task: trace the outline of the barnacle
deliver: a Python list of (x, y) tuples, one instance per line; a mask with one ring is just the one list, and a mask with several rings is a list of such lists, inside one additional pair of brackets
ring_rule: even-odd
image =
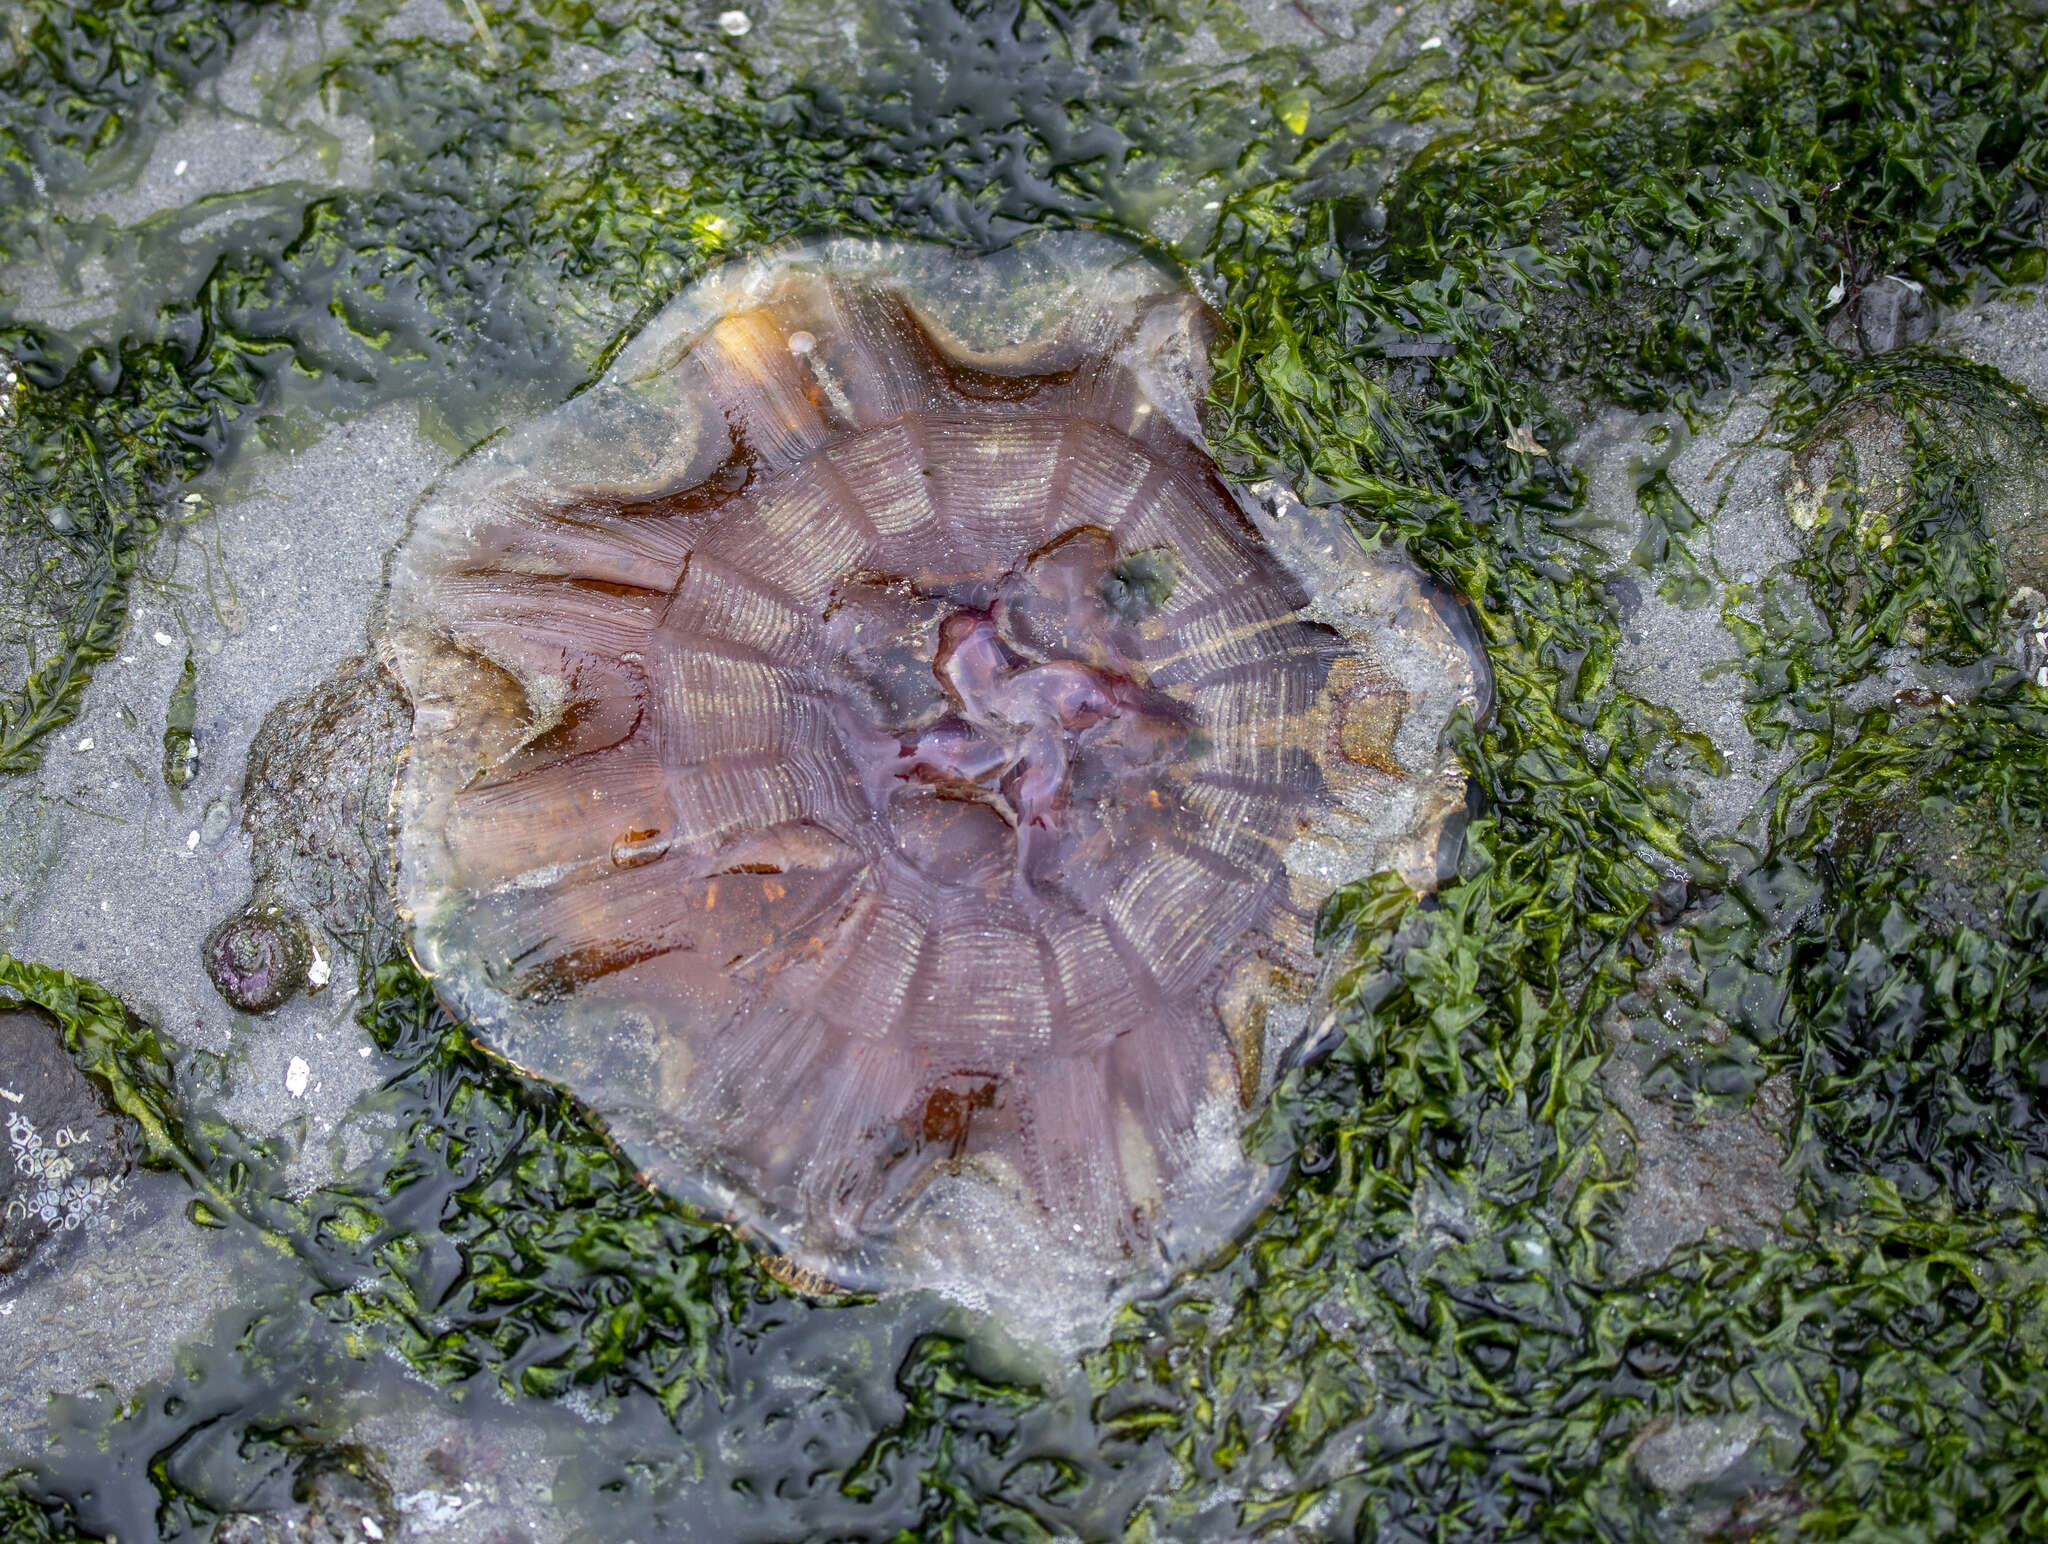
[(1427, 888), (1464, 789), (1441, 733), (1457, 707), (1480, 708), (1484, 666), (1451, 610), (1407, 560), (1277, 489), (1233, 494), (1199, 443), (1210, 317), (1198, 299), (1119, 243), (1074, 235), (975, 260), (914, 247), (836, 242), (725, 271), (678, 299), (589, 392), (474, 457), (426, 501), (394, 566), (387, 643), (415, 712), (396, 798), (400, 897), (438, 991), (508, 1060), (573, 1089), (657, 1183), (722, 1208), (800, 1270), (851, 1286), (930, 1284), (1022, 1305), (1064, 1280), (1094, 1303), (1242, 1223), (1268, 1177), (1237, 1142), (1246, 1111), (1311, 1017), (1313, 916), (1335, 885), (1390, 866)]

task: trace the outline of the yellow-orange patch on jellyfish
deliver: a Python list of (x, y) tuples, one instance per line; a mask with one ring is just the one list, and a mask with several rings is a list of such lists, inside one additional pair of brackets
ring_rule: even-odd
[(1451, 710), (1479, 702), (1482, 666), (1405, 559), (1362, 549), (1339, 517), (1233, 493), (1196, 442), (1210, 320), (1198, 300), (1112, 243), (1076, 236), (979, 262), (910, 248), (835, 243), (718, 276), (679, 301), (591, 392), (465, 465), (426, 503), (393, 574), (391, 651), (415, 700), (415, 738), (397, 796), (402, 897), (442, 994), (514, 1062), (574, 1089), (660, 1183), (725, 1209), (798, 1268), (847, 1285), (933, 1284), (1071, 1324), (1244, 1219), (1265, 1178), (1235, 1143), (1246, 1105), (1310, 1012), (1312, 913), (1338, 882), (1393, 865), (1424, 887), (1463, 787), (1439, 740)]

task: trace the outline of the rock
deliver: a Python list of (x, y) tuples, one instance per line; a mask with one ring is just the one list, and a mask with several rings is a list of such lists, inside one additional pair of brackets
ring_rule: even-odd
[[(1874, 797), (1851, 801), (1838, 815), (1828, 851), (1831, 859), (1844, 874), (1860, 874), (1879, 854), (1902, 859), (1927, 885), (1918, 905), (1921, 914), (1943, 933), (1964, 927), (2000, 940), (2007, 939), (2006, 894), (2009, 882), (2048, 860), (2048, 833), (2025, 821), (2002, 823), (1995, 795), (1980, 794), (1959, 805), (1945, 796), (1942, 777), (1901, 780)], [(2001, 833), (1997, 843), (1984, 840), (1986, 830)]]
[(1858, 397), (1828, 415), (1793, 456), (1783, 475), (1782, 490), (1788, 517), (1801, 532), (1814, 532), (1841, 518), (1853, 520), (1859, 539), (1889, 545), (1892, 518), (1907, 504), (1912, 484), (1911, 445), (1905, 421), (1887, 402)]
[(1789, 1083), (1777, 1078), (1762, 1085), (1748, 1111), (1685, 1124), (1671, 1106), (1643, 1091), (1641, 1071), (1625, 1053), (1611, 1057), (1602, 1073), (1609, 1099), (1632, 1127), (1636, 1161), (1635, 1174), (1615, 1235), (1616, 1267), (1625, 1278), (1660, 1268), (1675, 1251), (1717, 1230), (1746, 1247), (1764, 1243), (1796, 1200), (1796, 1188), (1784, 1168), (1780, 1129), (1789, 1106)]
[(1766, 1423), (1758, 1412), (1751, 1410), (1719, 1415), (1675, 1419), (1660, 1417), (1646, 1425), (1630, 1447), (1634, 1469), (1645, 1483), (1669, 1495), (1677, 1495), (1718, 1478), (1745, 1456), (1764, 1431)]
[(1652, 897), (1650, 909), (1653, 917), (1660, 926), (1668, 927), (1676, 923), (1693, 901), (1693, 888), (1685, 875), (1674, 875), (1663, 878)]
[(317, 1453), (304, 1462), (292, 1488), (292, 1509), (260, 1513), (234, 1513), (223, 1517), (213, 1533), (212, 1544), (390, 1544), (405, 1537), (404, 1523), (386, 1480), (368, 1456), (357, 1448), (340, 1448)]
[(22, 1007), (0, 1012), (0, 1125), (7, 1137), (8, 1161), (0, 1165), (0, 1275), (19, 1272), (32, 1258), (48, 1255), (47, 1244), (59, 1235), (75, 1232), (108, 1210), (132, 1164), (137, 1142), (133, 1123), (108, 1108), (99, 1090), (78, 1068), (66, 1050), (57, 1020), (38, 1009)]
[(2048, 687), (2048, 597), (2030, 584), (2020, 584), (2009, 597), (2002, 639), (2006, 655), (2020, 672), (2042, 686)]
[(1869, 357), (1924, 342), (1933, 333), (1935, 314), (1920, 284), (1890, 275), (1854, 290), (1829, 323), (1825, 334), (1834, 345)]
[(242, 908), (218, 927), (205, 944), (207, 972), (226, 1000), (246, 1012), (269, 1012), (301, 989), (318, 990), (328, 980), (332, 942), (359, 958), (383, 958), (398, 937), (392, 898), (388, 804), (399, 753), (410, 731), (411, 711), (396, 681), (375, 659), (357, 655), (308, 692), (280, 701), (263, 720), (251, 746), (242, 793), (242, 825), (251, 838), (252, 894)]
[(1859, 542), (1888, 548), (1913, 507), (1916, 462), (1925, 467), (1945, 461), (1966, 482), (1984, 533), (1998, 550), (2009, 590), (2048, 590), (2048, 418), (2024, 389), (1989, 370), (1948, 359), (1928, 358), (1889, 371), (1880, 386), (1854, 393), (1818, 422), (1786, 466), (1781, 486), (1787, 515), (1801, 532), (1823, 531), (1839, 520), (1851, 526)]

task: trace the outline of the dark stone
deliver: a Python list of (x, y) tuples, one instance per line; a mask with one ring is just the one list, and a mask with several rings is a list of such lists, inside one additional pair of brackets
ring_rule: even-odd
[(1666, 877), (1658, 886), (1652, 897), (1650, 907), (1651, 915), (1658, 925), (1668, 927), (1677, 921), (1690, 903), (1692, 893), (1690, 883), (1684, 875)]
[(365, 1453), (353, 1447), (321, 1451), (304, 1461), (292, 1487), (292, 1505), (272, 1511), (228, 1514), (215, 1528), (211, 1544), (390, 1544), (406, 1535), (388, 1483)]
[(242, 792), (243, 826), (252, 838), (251, 859), (257, 901), (273, 901), (306, 917), (359, 955), (380, 956), (397, 937), (391, 886), (390, 798), (399, 754), (411, 732), (411, 709), (397, 681), (376, 659), (360, 656), (343, 662), (331, 676), (304, 694), (281, 701), (267, 715), (252, 743)]
[(307, 985), (314, 952), (305, 927), (296, 916), (274, 903), (253, 903), (215, 929), (203, 946), (204, 967), (218, 992), (231, 1006), (248, 1013), (270, 1013)]
[(6, 1160), (0, 1164), (0, 1275), (18, 1272), (58, 1237), (78, 1230), (110, 1206), (133, 1162), (137, 1136), (131, 1121), (108, 1108), (103, 1096), (67, 1053), (60, 1024), (38, 1008), (22, 1007), (0, 1011), (0, 1126), (7, 1138)]
[(394, 677), (375, 659), (359, 656), (343, 662), (330, 677), (305, 693), (279, 702), (266, 717), (251, 746), (242, 793), (242, 825), (251, 837), (252, 893), (239, 912), (222, 922), (203, 946), (206, 970), (224, 999), (241, 1011), (266, 1014), (298, 992), (326, 985), (329, 951), (320, 940), (323, 933), (361, 958), (383, 958), (399, 934), (393, 902), (389, 802), (399, 752), (410, 734), (411, 709)]
[(1869, 356), (1919, 344), (1932, 334), (1935, 319), (1932, 307), (1919, 287), (1892, 275), (1854, 290), (1827, 326), (1827, 338), (1836, 346)]

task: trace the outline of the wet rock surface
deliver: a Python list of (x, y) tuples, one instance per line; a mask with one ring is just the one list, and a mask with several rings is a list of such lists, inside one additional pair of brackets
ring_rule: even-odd
[(251, 745), (242, 794), (243, 825), (251, 840), (252, 904), (305, 915), (357, 957), (380, 955), (395, 939), (388, 802), (398, 759), (411, 728), (411, 710), (397, 681), (377, 659), (360, 654), (344, 661), (312, 689), (282, 701), (266, 716)]
[(1826, 336), (1835, 345), (1870, 357), (1925, 342), (1934, 330), (1935, 312), (1921, 285), (1890, 274), (1852, 292), (1829, 323)]
[(1782, 1482), (1795, 1465), (1800, 1441), (1782, 1415), (1758, 1403), (1727, 1410), (1654, 1416), (1638, 1429), (1628, 1448), (1629, 1466), (1636, 1480), (1659, 1498), (1661, 1527), (1657, 1537), (1736, 1541), (1784, 1536), (1787, 1527), (1811, 1504), (1797, 1489)]
[(1842, 870), (1857, 870), (1881, 852), (1900, 854), (1928, 886), (1923, 904), (1930, 919), (1945, 928), (1966, 928), (1999, 940), (2008, 937), (2006, 906), (2008, 885), (2013, 876), (2048, 859), (2048, 840), (2039, 831), (2020, 830), (2000, 850), (1986, 850), (1972, 839), (1969, 815), (1981, 820), (1986, 811), (1963, 809), (1925, 780), (1910, 780), (1881, 797), (1854, 802), (1844, 812), (1831, 843), (1831, 857)]
[(1853, 399), (1818, 422), (1795, 451), (1783, 482), (1786, 512), (1801, 532), (1814, 533), (1847, 522), (1859, 540), (1886, 546), (1897, 536), (1891, 525), (1914, 491), (1917, 464), (1932, 455), (1954, 467), (2015, 591), (2048, 589), (2048, 482), (2041, 469), (2048, 461), (2048, 433), (2037, 404), (2002, 374), (1939, 358), (1905, 362), (1876, 389)]
[(1636, 1471), (1646, 1483), (1668, 1494), (1677, 1494), (1716, 1479), (1738, 1462), (1764, 1432), (1764, 1421), (1757, 1411), (1744, 1411), (1721, 1416), (1703, 1416), (1677, 1420), (1659, 1419), (1643, 1429), (1630, 1454)]
[[(1603, 587), (1621, 628), (1616, 677), (1643, 700), (1671, 711), (1694, 738), (1692, 754), (1672, 753), (1666, 775), (1691, 798), (1690, 829), (1712, 851), (1736, 841), (1754, 841), (1759, 804), (1787, 761), (1786, 749), (1759, 741), (1745, 721), (1741, 696), (1728, 684), (1742, 664), (1742, 651), (1723, 614), (1736, 588), (1753, 594), (1764, 578), (1797, 556), (1796, 530), (1786, 518), (1780, 489), (1787, 453), (1763, 440), (1766, 408), (1748, 402), (1693, 437), (1670, 443), (1678, 428), (1662, 418), (1615, 411), (1606, 413), (1561, 454), (1582, 467), (1588, 491), (1576, 530), (1612, 561)], [(1689, 539), (1700, 561), (1686, 586), (1674, 585), (1647, 560), (1661, 539), (1640, 494), (1660, 472), (1697, 525)], [(1660, 902), (1663, 922), (1675, 913), (1668, 899)]]
[(53, 1242), (107, 1213), (132, 1165), (137, 1143), (133, 1123), (109, 1109), (100, 1091), (79, 1070), (66, 1051), (58, 1022), (37, 1009), (0, 1010), (0, 1125), (7, 1137), (7, 1160), (0, 1167), (0, 1278), (18, 1276), (33, 1262), (47, 1258)]
[(396, 680), (375, 658), (359, 654), (346, 659), (316, 686), (281, 701), (267, 714), (252, 741), (241, 795), (242, 825), (250, 840), (251, 895), (242, 908), (221, 922), (202, 946), (206, 972), (225, 1001), (245, 1013), (270, 1013), (299, 992), (319, 992), (333, 977), (337, 947), (354, 961), (381, 958), (396, 941), (388, 809), (397, 758), (410, 730), (411, 710)]
[(213, 1544), (366, 1544), (408, 1538), (390, 1486), (372, 1459), (358, 1448), (342, 1448), (315, 1454), (302, 1464), (292, 1486), (290, 1507), (266, 1512), (232, 1514), (222, 1519), (212, 1535)]
[(1715, 1232), (1744, 1247), (1758, 1247), (1771, 1237), (1797, 1198), (1793, 1177), (1784, 1170), (1784, 1135), (1793, 1096), (1788, 1079), (1775, 1079), (1760, 1089), (1746, 1110), (1710, 1113), (1690, 1120), (1677, 1105), (1646, 1089), (1643, 1072), (1625, 1052), (1612, 1056), (1603, 1071), (1603, 1082), (1614, 1110), (1629, 1123), (1635, 1170), (1616, 1230), (1616, 1270), (1624, 1278), (1659, 1269), (1680, 1249)]

